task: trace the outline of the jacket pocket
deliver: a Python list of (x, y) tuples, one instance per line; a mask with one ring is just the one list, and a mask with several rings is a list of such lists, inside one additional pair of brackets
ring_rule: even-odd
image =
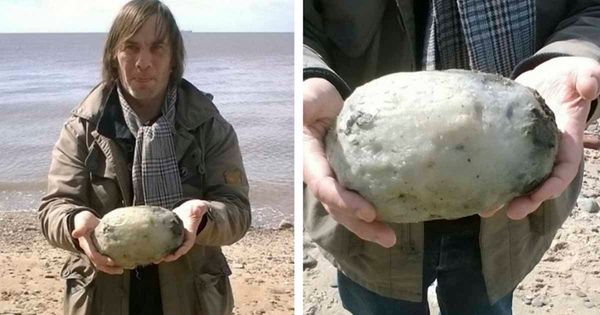
[(232, 313), (233, 307), (233, 295), (230, 282), (227, 273), (217, 274), (210, 274), (205, 273), (201, 274), (195, 274), (194, 281), (201, 311), (200, 314), (213, 315), (227, 315)]
[(306, 187), (304, 190), (304, 205), (305, 209), (304, 218), (304, 226), (311, 239), (323, 249), (339, 260), (354, 256), (363, 250), (364, 241), (332, 218), (322, 205)]
[(326, 216), (321, 218), (318, 228), (313, 229), (309, 231), (310, 238), (327, 252), (339, 260), (343, 260), (357, 255), (363, 251), (365, 242), (345, 227), (337, 222), (329, 216)]

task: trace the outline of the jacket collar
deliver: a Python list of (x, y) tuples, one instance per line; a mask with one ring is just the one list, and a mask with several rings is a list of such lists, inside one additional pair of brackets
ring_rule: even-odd
[[(190, 131), (195, 129), (219, 112), (212, 102), (212, 95), (202, 92), (185, 79), (182, 79), (178, 86), (178, 97), (176, 105), (177, 110), (175, 120), (175, 126), (178, 131), (183, 130)], [(114, 138), (115, 134), (104, 128), (104, 121), (116, 117), (111, 105), (118, 104), (118, 96), (115, 83), (101, 83), (94, 88), (82, 102), (79, 106), (72, 111), (72, 114), (89, 121), (96, 126), (99, 133), (110, 138)]]

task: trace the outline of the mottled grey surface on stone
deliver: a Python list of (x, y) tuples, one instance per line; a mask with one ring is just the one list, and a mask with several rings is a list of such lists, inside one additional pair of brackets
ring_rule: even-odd
[(500, 76), (464, 71), (453, 70), (444, 72), (435, 71), (392, 74), (370, 82), (359, 88), (347, 99), (334, 127), (329, 132), (326, 139), (328, 159), (339, 181), (348, 188), (357, 191), (377, 207), (379, 220), (394, 222), (416, 222), (437, 219), (453, 219), (496, 208), (516, 197), (527, 193), (539, 185), (551, 172), (556, 154), (559, 133), (552, 113), (535, 91)]
[(103, 217), (100, 223), (94, 230), (94, 243), (99, 252), (111, 258), (119, 265), (127, 269), (132, 269), (139, 265), (146, 265), (154, 262), (173, 252), (182, 244), (184, 231), (182, 222), (176, 214), (164, 208), (149, 206), (135, 206), (115, 209)]

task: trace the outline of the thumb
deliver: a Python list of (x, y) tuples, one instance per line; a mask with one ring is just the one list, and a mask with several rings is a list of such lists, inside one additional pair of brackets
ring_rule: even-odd
[(192, 209), (190, 215), (193, 221), (200, 221), (205, 213), (206, 211), (206, 205), (202, 204), (203, 205), (195, 205)]
[(84, 227), (79, 227), (74, 229), (71, 234), (73, 238), (78, 238), (83, 237), (86, 233), (88, 229)]
[(597, 98), (600, 93), (600, 66), (582, 71), (577, 75), (576, 82), (575, 86), (577, 91), (582, 98), (586, 100), (592, 100)]
[(184, 226), (187, 226), (191, 231), (195, 232), (197, 229), (206, 211), (205, 206), (203, 205), (194, 205), (191, 209), (189, 216), (188, 226), (184, 222)]
[(86, 224), (85, 224), (74, 228), (74, 229), (71, 234), (73, 238), (78, 238), (88, 235), (91, 230), (90, 226)]

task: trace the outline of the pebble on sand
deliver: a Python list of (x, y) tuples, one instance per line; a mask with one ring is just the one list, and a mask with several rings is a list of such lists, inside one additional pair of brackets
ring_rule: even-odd
[(278, 228), (279, 230), (290, 229), (294, 227), (293, 223), (289, 221), (284, 219), (279, 223)]
[(579, 208), (588, 213), (597, 213), (600, 211), (600, 207), (596, 201), (595, 199), (589, 198), (582, 198), (578, 199), (577, 204)]

